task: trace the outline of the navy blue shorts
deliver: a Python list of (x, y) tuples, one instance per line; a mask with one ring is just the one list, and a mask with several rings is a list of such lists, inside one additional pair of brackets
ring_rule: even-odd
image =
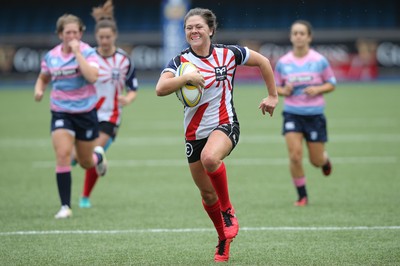
[(323, 114), (319, 115), (312, 115), (308, 116), (292, 114), (291, 113), (283, 112), (283, 119), (284, 117), (282, 133), (284, 135), (289, 132), (296, 132), (303, 133), (305, 139), (309, 142), (327, 142), (328, 138), (327, 137), (327, 132), (326, 119)]
[[(203, 149), (207, 142), (208, 138), (203, 139), (191, 141), (186, 140), (186, 155), (189, 163), (192, 163), (197, 161), (200, 160), (201, 153)], [(228, 136), (232, 143), (232, 149), (231, 151), (235, 148), (239, 140), (240, 130), (239, 123), (234, 123), (232, 124), (224, 124), (220, 125), (216, 128), (213, 130), (219, 130), (223, 132)]]
[(114, 140), (116, 139), (116, 136), (118, 132), (118, 128), (119, 128), (117, 125), (110, 122), (104, 121), (103, 121), (99, 123), (99, 128), (100, 132), (102, 132), (108, 135)]
[(97, 113), (95, 109), (91, 111), (86, 113), (73, 113), (57, 112), (51, 111), (52, 115), (51, 124), (51, 130), (52, 132), (60, 128), (70, 130), (75, 134), (75, 138), (79, 140), (90, 141), (96, 139), (99, 135), (99, 126), (98, 122)]

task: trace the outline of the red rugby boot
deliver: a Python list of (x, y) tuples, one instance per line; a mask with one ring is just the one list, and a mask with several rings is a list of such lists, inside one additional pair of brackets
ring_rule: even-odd
[(304, 207), (308, 205), (308, 201), (307, 197), (304, 197), (300, 199), (294, 203), (294, 206), (299, 207)]
[(224, 212), (223, 210), (221, 213), (223, 218), (224, 224), (224, 229), (225, 237), (229, 239), (231, 239), (235, 238), (238, 233), (239, 229), (239, 227), (238, 220), (235, 214), (235, 211), (233, 207), (229, 208)]
[(228, 238), (224, 240), (219, 240), (217, 247), (216, 245), (216, 250), (214, 258), (215, 263), (216, 262), (224, 262), (229, 260), (229, 256), (230, 244), (232, 241), (233, 240)]

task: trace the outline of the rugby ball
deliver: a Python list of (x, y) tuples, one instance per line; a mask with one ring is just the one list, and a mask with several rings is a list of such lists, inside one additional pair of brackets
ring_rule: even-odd
[[(184, 106), (189, 107), (194, 107), (200, 102), (202, 95), (202, 90), (188, 83), (175, 92), (178, 98)], [(189, 62), (184, 62), (178, 67), (175, 75), (176, 77), (192, 72), (197, 71), (197, 67), (193, 64)]]

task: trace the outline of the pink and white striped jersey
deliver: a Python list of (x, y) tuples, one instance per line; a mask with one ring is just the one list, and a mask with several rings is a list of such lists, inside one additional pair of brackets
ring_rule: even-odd
[(98, 97), (98, 101), (96, 106), (99, 123), (104, 121), (119, 125), (121, 122), (122, 107), (118, 101), (118, 96), (123, 94), (125, 87), (127, 91), (131, 90), (136, 91), (138, 88), (138, 82), (136, 77), (134, 65), (126, 52), (119, 48), (116, 51), (112, 56), (106, 57), (101, 56), (97, 51), (97, 53), (99, 60), (99, 77), (95, 85)]
[(309, 86), (317, 86), (328, 82), (336, 85), (336, 79), (328, 61), (326, 58), (311, 48), (307, 55), (302, 58), (295, 57), (292, 51), (289, 52), (279, 59), (275, 67), (275, 81), (277, 86), (283, 86), (287, 83), (291, 83), (293, 86), (293, 90), (292, 95), (285, 97), (283, 111), (299, 115), (314, 115), (323, 114), (325, 105), (325, 101), (323, 95), (309, 96), (304, 93), (304, 89)]
[(184, 107), (184, 120), (185, 138), (188, 140), (197, 140), (207, 138), (216, 127), (222, 124), (230, 124), (234, 122), (238, 122), (233, 102), (233, 92), (235, 71), (238, 65), (242, 65), (246, 63), (249, 57), (249, 52), (248, 48), (235, 45), (212, 44), (210, 48), (210, 52), (209, 56), (203, 57), (196, 55), (190, 47), (184, 50), (170, 61), (162, 73), (169, 71), (175, 74), (179, 65), (184, 62), (191, 62), (197, 67), (203, 76), (206, 82), (202, 98), (198, 105), (194, 107)]
[[(50, 97), (51, 103), (51, 110), (57, 112), (78, 113), (82, 113), (90, 111), (94, 108), (97, 100), (96, 91), (94, 85), (88, 82), (83, 76), (79, 68), (79, 66), (73, 53), (66, 55), (62, 52), (62, 43), (47, 52), (41, 63), (41, 73), (51, 76), (52, 89)], [(80, 51), (90, 65), (98, 67), (97, 57), (94, 49), (84, 42), (80, 42)]]

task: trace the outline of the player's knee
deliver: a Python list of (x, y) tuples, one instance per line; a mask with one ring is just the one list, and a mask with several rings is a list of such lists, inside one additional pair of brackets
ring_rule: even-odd
[(79, 163), (82, 168), (87, 169), (88, 169), (94, 166), (93, 164), (93, 160), (89, 159), (83, 159), (85, 160), (80, 160)]
[(323, 156), (322, 158), (314, 158), (310, 157), (310, 163), (315, 167), (320, 167), (324, 164), (324, 160)]
[(201, 161), (203, 165), (203, 166), (208, 172), (212, 172), (216, 170), (220, 162), (220, 160), (208, 152), (202, 152), (201, 157)]
[(290, 161), (292, 165), (301, 165), (302, 163), (302, 158), (301, 154), (295, 153), (293, 154), (291, 154), (290, 157)]
[(57, 152), (57, 163), (61, 165), (66, 165), (70, 163), (71, 159), (71, 155), (67, 152)]

